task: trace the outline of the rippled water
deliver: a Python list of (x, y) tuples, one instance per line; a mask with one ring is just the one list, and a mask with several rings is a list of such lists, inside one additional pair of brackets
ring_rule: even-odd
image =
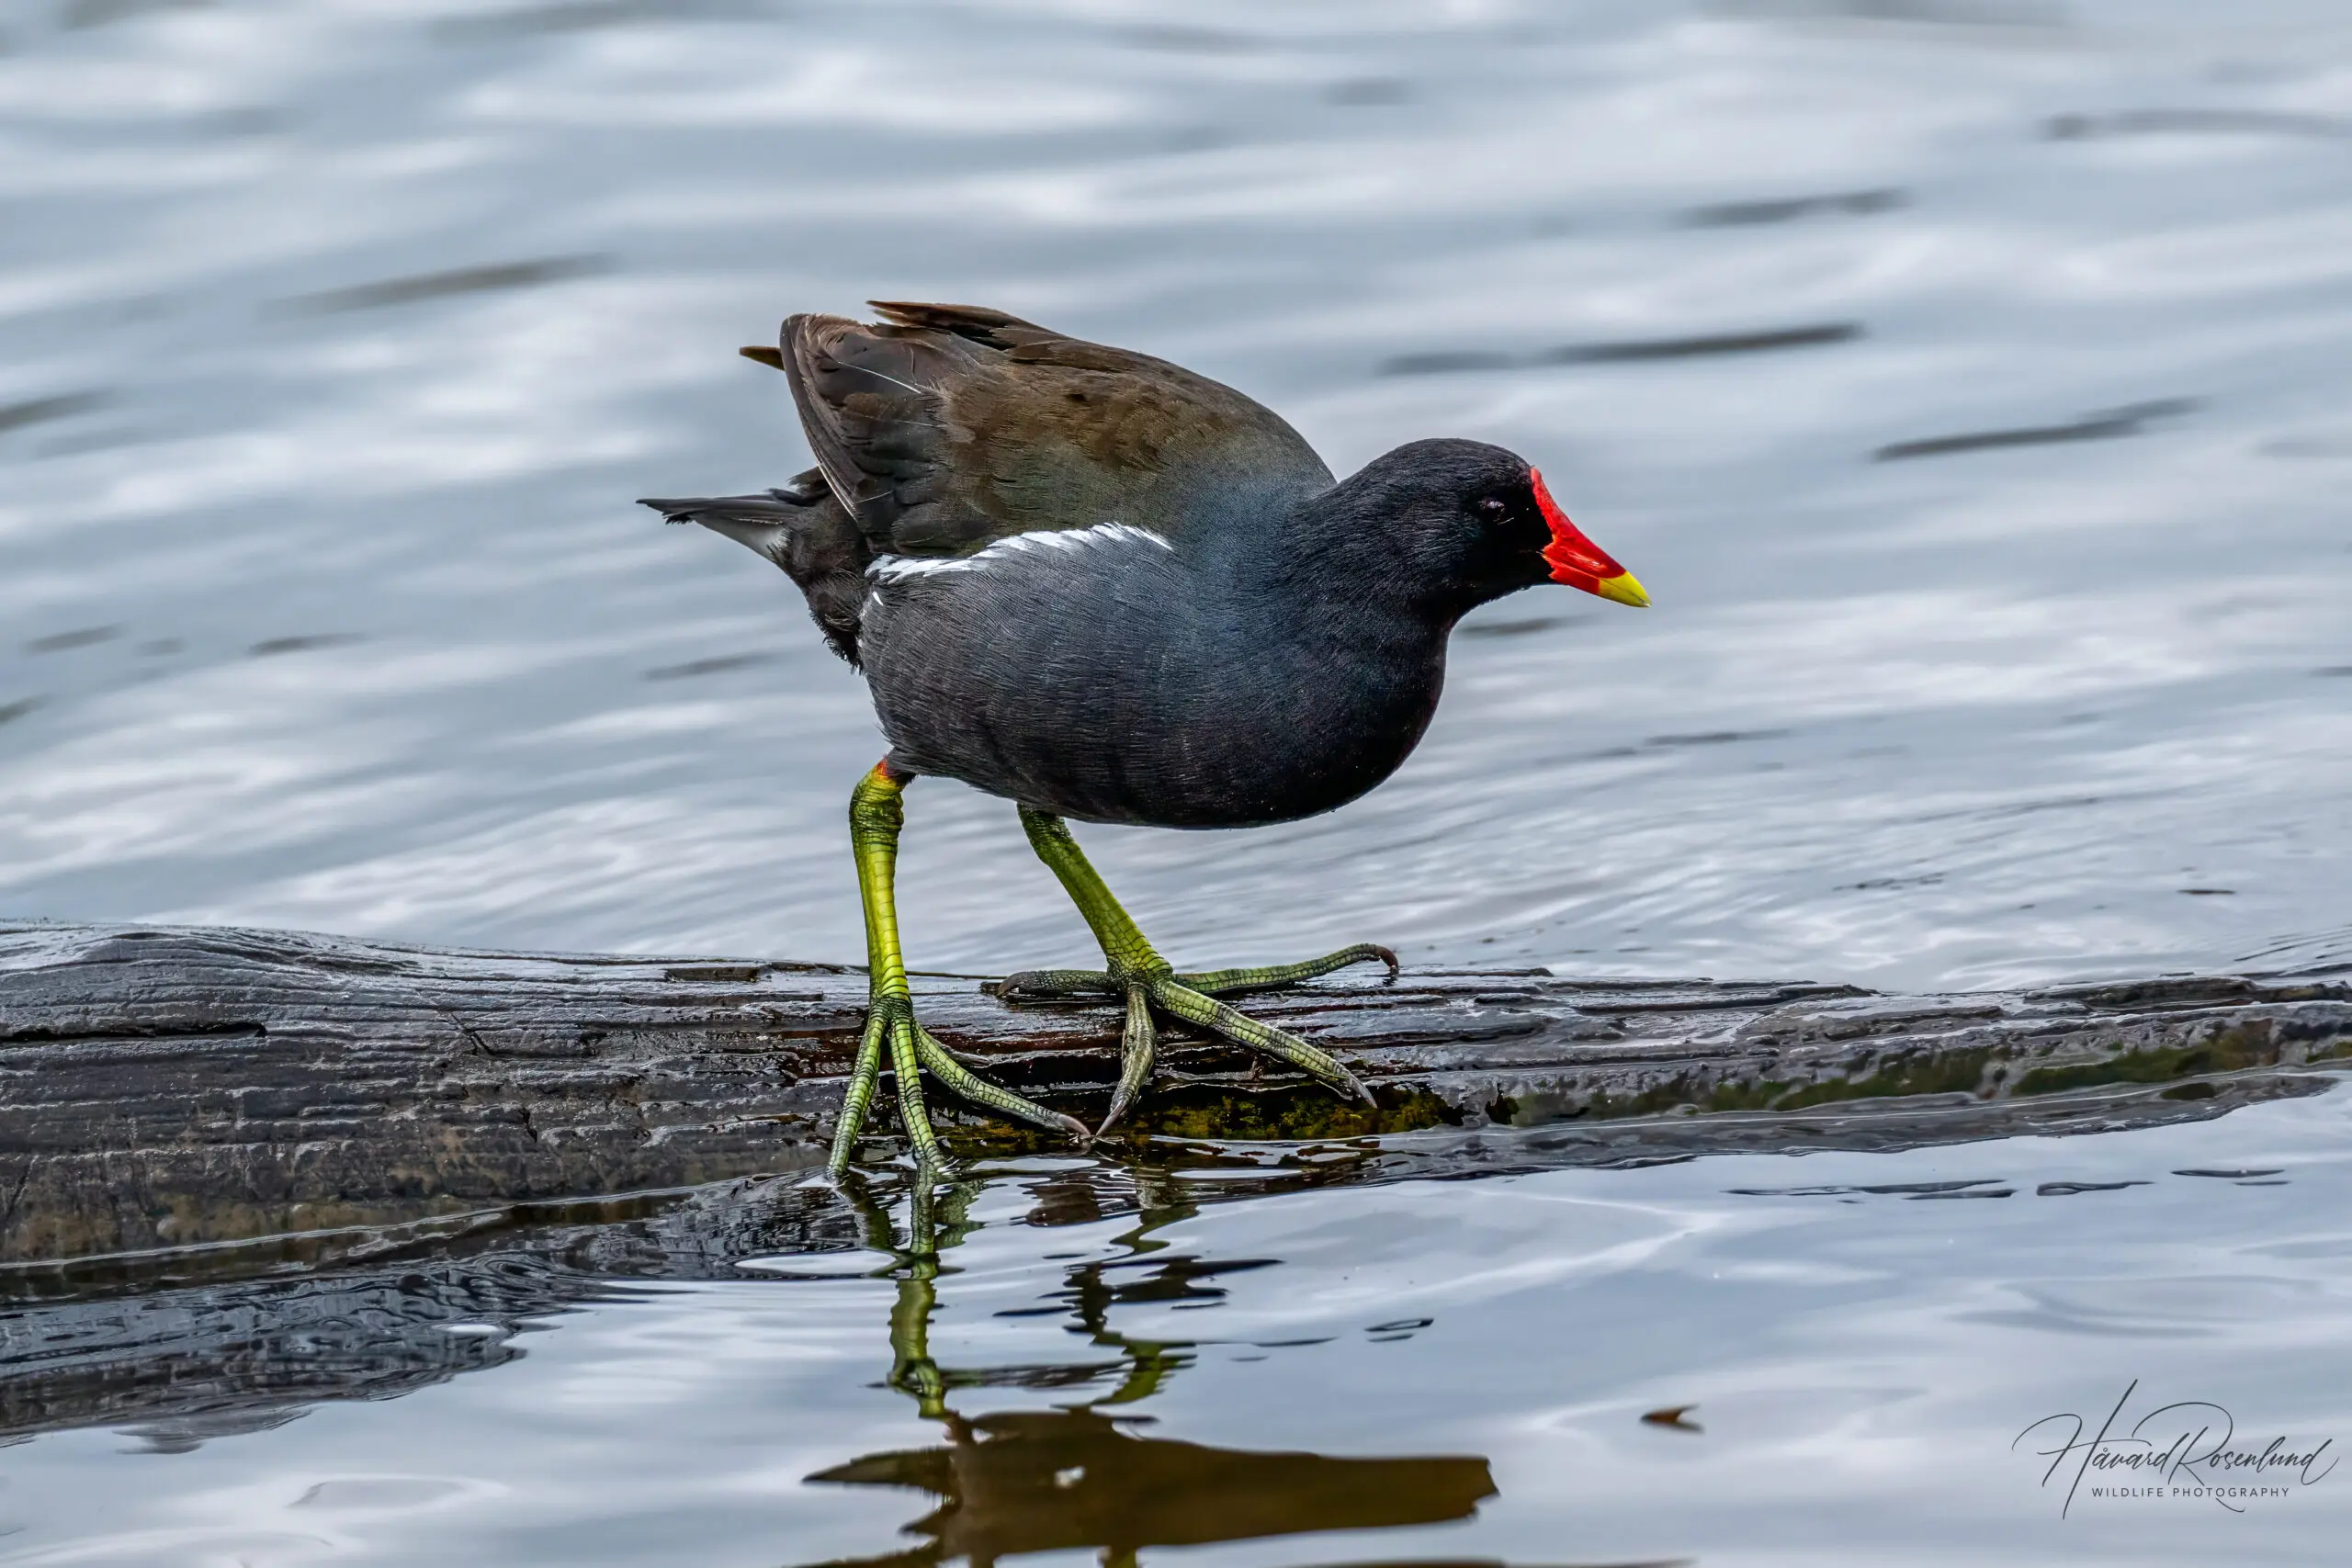
[[(584, 1247), (573, 1266), (699, 1276), (600, 1284), (541, 1258), (409, 1259), (364, 1270), (337, 1295), (293, 1281), (145, 1299), (149, 1335), (182, 1356), (172, 1386), (150, 1370), (141, 1419), (39, 1438), (0, 1456), (0, 1562), (932, 1563), (946, 1558), (1238, 1563), (2337, 1563), (2352, 1516), (2352, 1483), (2326, 1465), (2352, 1436), (2352, 1162), (2350, 1089), (2182, 1128), (1887, 1155), (1724, 1157), (1645, 1169), (1296, 1192), (1215, 1204), (1215, 1179), (1134, 1180), (1078, 1161), (1023, 1164), (940, 1202), (920, 1258), (904, 1190), (857, 1189), (865, 1217), (818, 1189), (738, 1194), (734, 1233), (648, 1226), (638, 1243)], [(2257, 1481), (2283, 1496), (2109, 1498), (2038, 1454), (2064, 1439), (2043, 1417), (2086, 1414), (2092, 1428), (2129, 1393), (2129, 1426), (2177, 1401), (2210, 1402), (2232, 1420), (2235, 1447), (2326, 1455)], [(40, 1309), (12, 1323), (48, 1339), (51, 1398), (139, 1408), (123, 1342), (104, 1304)], [(273, 1407), (341, 1378), (373, 1378), (370, 1401)]]
[[(1521, 449), (1657, 601), (1639, 615), (1563, 592), (1519, 595), (1464, 628), (1436, 728), (1390, 785), (1327, 819), (1239, 836), (1089, 830), (1107, 875), (1180, 962), (1262, 961), (1374, 938), (1427, 960), (1524, 959), (1586, 972), (1783, 974), (1916, 988), (2351, 955), (2352, 23), (2340, 7), (1986, 0), (1656, 5), (434, 4), (50, 0), (0, 14), (0, 905), (19, 915), (236, 920), (456, 942), (859, 957), (844, 797), (880, 744), (857, 681), (824, 651), (785, 581), (715, 536), (660, 526), (633, 496), (762, 488), (807, 463), (780, 379), (734, 356), (788, 312), (895, 297), (982, 301), (1198, 367), (1282, 409), (1342, 472), (1406, 438), (1473, 434)], [(2342, 1476), (2249, 1518), (2199, 1502), (2075, 1509), (2005, 1446), (2030, 1419), (2144, 1389), (2227, 1404), (2248, 1427), (2352, 1437), (2345, 1352), (2344, 1096), (2115, 1137), (1313, 1193), (1091, 1220), (1047, 1199), (1129, 1179), (1107, 1166), (1015, 1170), (968, 1200), (979, 1226), (944, 1251), (929, 1348), (953, 1388), (930, 1416), (892, 1386), (888, 1258), (528, 1298), (537, 1306), (439, 1326), (450, 1368), (291, 1421), (63, 1431), (0, 1455), (0, 1561), (823, 1561), (906, 1550), (948, 1475), (1000, 1550), (1118, 1550), (1080, 1504), (1219, 1540), (1198, 1490), (1344, 1533), (1188, 1551), (1219, 1562), (1453, 1561), (2333, 1561), (2346, 1520)], [(935, 781), (913, 793), (901, 889), (916, 963), (1000, 970), (1082, 958), (1085, 934), (997, 801)], [(1983, 1179), (2015, 1196), (1727, 1196), (1725, 1190)], [(251, 1350), (263, 1382), (333, 1346), (290, 1329)], [(334, 1310), (380, 1330), (401, 1314), (329, 1279)], [(2040, 1182), (2145, 1180), (2148, 1186), (2040, 1197)], [(848, 1246), (841, 1214), (785, 1249)], [(1638, 1419), (1696, 1400), (1698, 1434)]]
[[(1089, 834), (1163, 945), (1207, 962), (1381, 939), (1423, 957), (1521, 956), (1598, 971), (1782, 972), (1918, 987), (2346, 952), (2352, 670), (2352, 27), (2338, 8), (1983, 4), (1661, 7), (548, 5), (510, 8), (76, 0), (13, 15), (0, 62), (0, 900), (20, 914), (229, 919), (499, 944), (860, 955), (842, 807), (879, 742), (857, 680), (824, 652), (785, 580), (718, 538), (661, 528), (632, 497), (772, 484), (807, 461), (780, 379), (733, 355), (793, 309), (854, 310), (864, 296), (979, 299), (1203, 367), (1283, 409), (1342, 471), (1408, 437), (1476, 434), (1535, 456), (1580, 521), (1655, 591), (1645, 615), (1559, 591), (1522, 593), (1465, 628), (1435, 730), (1389, 786), (1331, 818), (1251, 835)], [(1080, 954), (1084, 934), (996, 801), (937, 782), (910, 799), (907, 921), (918, 963), (1004, 969)], [(1951, 437), (2025, 430), (2079, 438), (1951, 449)]]

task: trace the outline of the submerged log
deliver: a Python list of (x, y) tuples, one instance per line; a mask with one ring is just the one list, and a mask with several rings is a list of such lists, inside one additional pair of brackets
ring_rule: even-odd
[[(275, 1237), (413, 1235), (561, 1212), (563, 1201), (805, 1168), (822, 1163), (865, 1002), (862, 970), (788, 963), (440, 951), (288, 932), (27, 924), (0, 930), (0, 1249), (21, 1294), (56, 1261)], [(1343, 1146), (1349, 1170), (1373, 1177), (1682, 1156), (1704, 1149), (1873, 1146), (2212, 1113), (2246, 1100), (2322, 1087), (2326, 1065), (2352, 1059), (2352, 981), (2339, 976), (2211, 976), (1940, 997), (1889, 997), (1838, 985), (1569, 979), (1537, 971), (1414, 970), (1388, 982), (1371, 970), (1250, 999), (1250, 1010), (1337, 1052), (1374, 1089), (1376, 1111), (1170, 1025), (1159, 1079), (1122, 1136), (1129, 1146), (1218, 1140), (1233, 1159), (1312, 1166), (1333, 1142), (1403, 1134)], [(1090, 1121), (1103, 1109), (1114, 1074), (1119, 1017), (1109, 1005), (1008, 1005), (973, 976), (918, 976), (917, 1001), (933, 1032), (1001, 1082)], [(1057, 1147), (935, 1099), (959, 1154)], [(285, 1242), (306, 1258), (341, 1244)]]

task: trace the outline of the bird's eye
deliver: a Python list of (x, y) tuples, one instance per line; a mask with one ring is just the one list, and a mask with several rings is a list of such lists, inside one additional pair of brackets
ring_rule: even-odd
[(1499, 521), (1509, 511), (1506, 502), (1498, 497), (1489, 496), (1480, 499), (1476, 503), (1476, 510), (1482, 518), (1489, 522)]

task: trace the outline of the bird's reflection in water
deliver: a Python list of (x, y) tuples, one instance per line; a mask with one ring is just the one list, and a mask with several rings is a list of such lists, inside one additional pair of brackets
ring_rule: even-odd
[[(965, 1212), (977, 1189), (958, 1185), (935, 1194), (915, 1183), (907, 1247), (897, 1247), (889, 1217), (866, 1189), (851, 1188), (869, 1247), (895, 1257), (899, 1289), (891, 1319), (891, 1386), (914, 1399), (922, 1416), (942, 1424), (943, 1444), (863, 1456), (809, 1476), (814, 1483), (921, 1489), (938, 1504), (903, 1529), (920, 1542), (898, 1552), (829, 1568), (919, 1568), (960, 1559), (978, 1568), (1020, 1553), (1094, 1548), (1107, 1568), (1134, 1563), (1140, 1550), (1326, 1531), (1424, 1525), (1465, 1518), (1496, 1492), (1486, 1459), (1472, 1457), (1334, 1458), (1313, 1453), (1220, 1449), (1142, 1433), (1151, 1417), (1111, 1412), (1146, 1398), (1192, 1359), (1190, 1345), (1136, 1341), (1111, 1329), (1106, 1313), (1115, 1301), (1216, 1294), (1193, 1283), (1206, 1274), (1263, 1265), (1263, 1259), (1216, 1266), (1168, 1258), (1145, 1280), (1111, 1284), (1105, 1272), (1125, 1259), (1077, 1265), (1059, 1298), (1094, 1343), (1117, 1350), (1117, 1359), (1086, 1364), (944, 1369), (931, 1359), (927, 1334), (941, 1276), (939, 1255), (967, 1233)], [(956, 1390), (1075, 1387), (1116, 1380), (1112, 1392), (1077, 1405), (966, 1416), (948, 1404)], [(1150, 1210), (1124, 1239), (1137, 1258), (1161, 1247), (1148, 1234), (1191, 1212), (1182, 1205)]]

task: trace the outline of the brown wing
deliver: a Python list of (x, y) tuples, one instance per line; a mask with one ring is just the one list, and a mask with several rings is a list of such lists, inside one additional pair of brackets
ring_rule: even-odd
[(1300, 435), (1270, 410), (1230, 389), (1156, 358), (1076, 340), (990, 310), (961, 306), (874, 302), (885, 323), (871, 326), (835, 316), (797, 315), (784, 323), (780, 353), (810, 444), (828, 483), (876, 549), (896, 553), (958, 555), (1012, 534), (1125, 522), (1176, 538), (1262, 496), (1311, 492), (1329, 486), (1332, 476)]

